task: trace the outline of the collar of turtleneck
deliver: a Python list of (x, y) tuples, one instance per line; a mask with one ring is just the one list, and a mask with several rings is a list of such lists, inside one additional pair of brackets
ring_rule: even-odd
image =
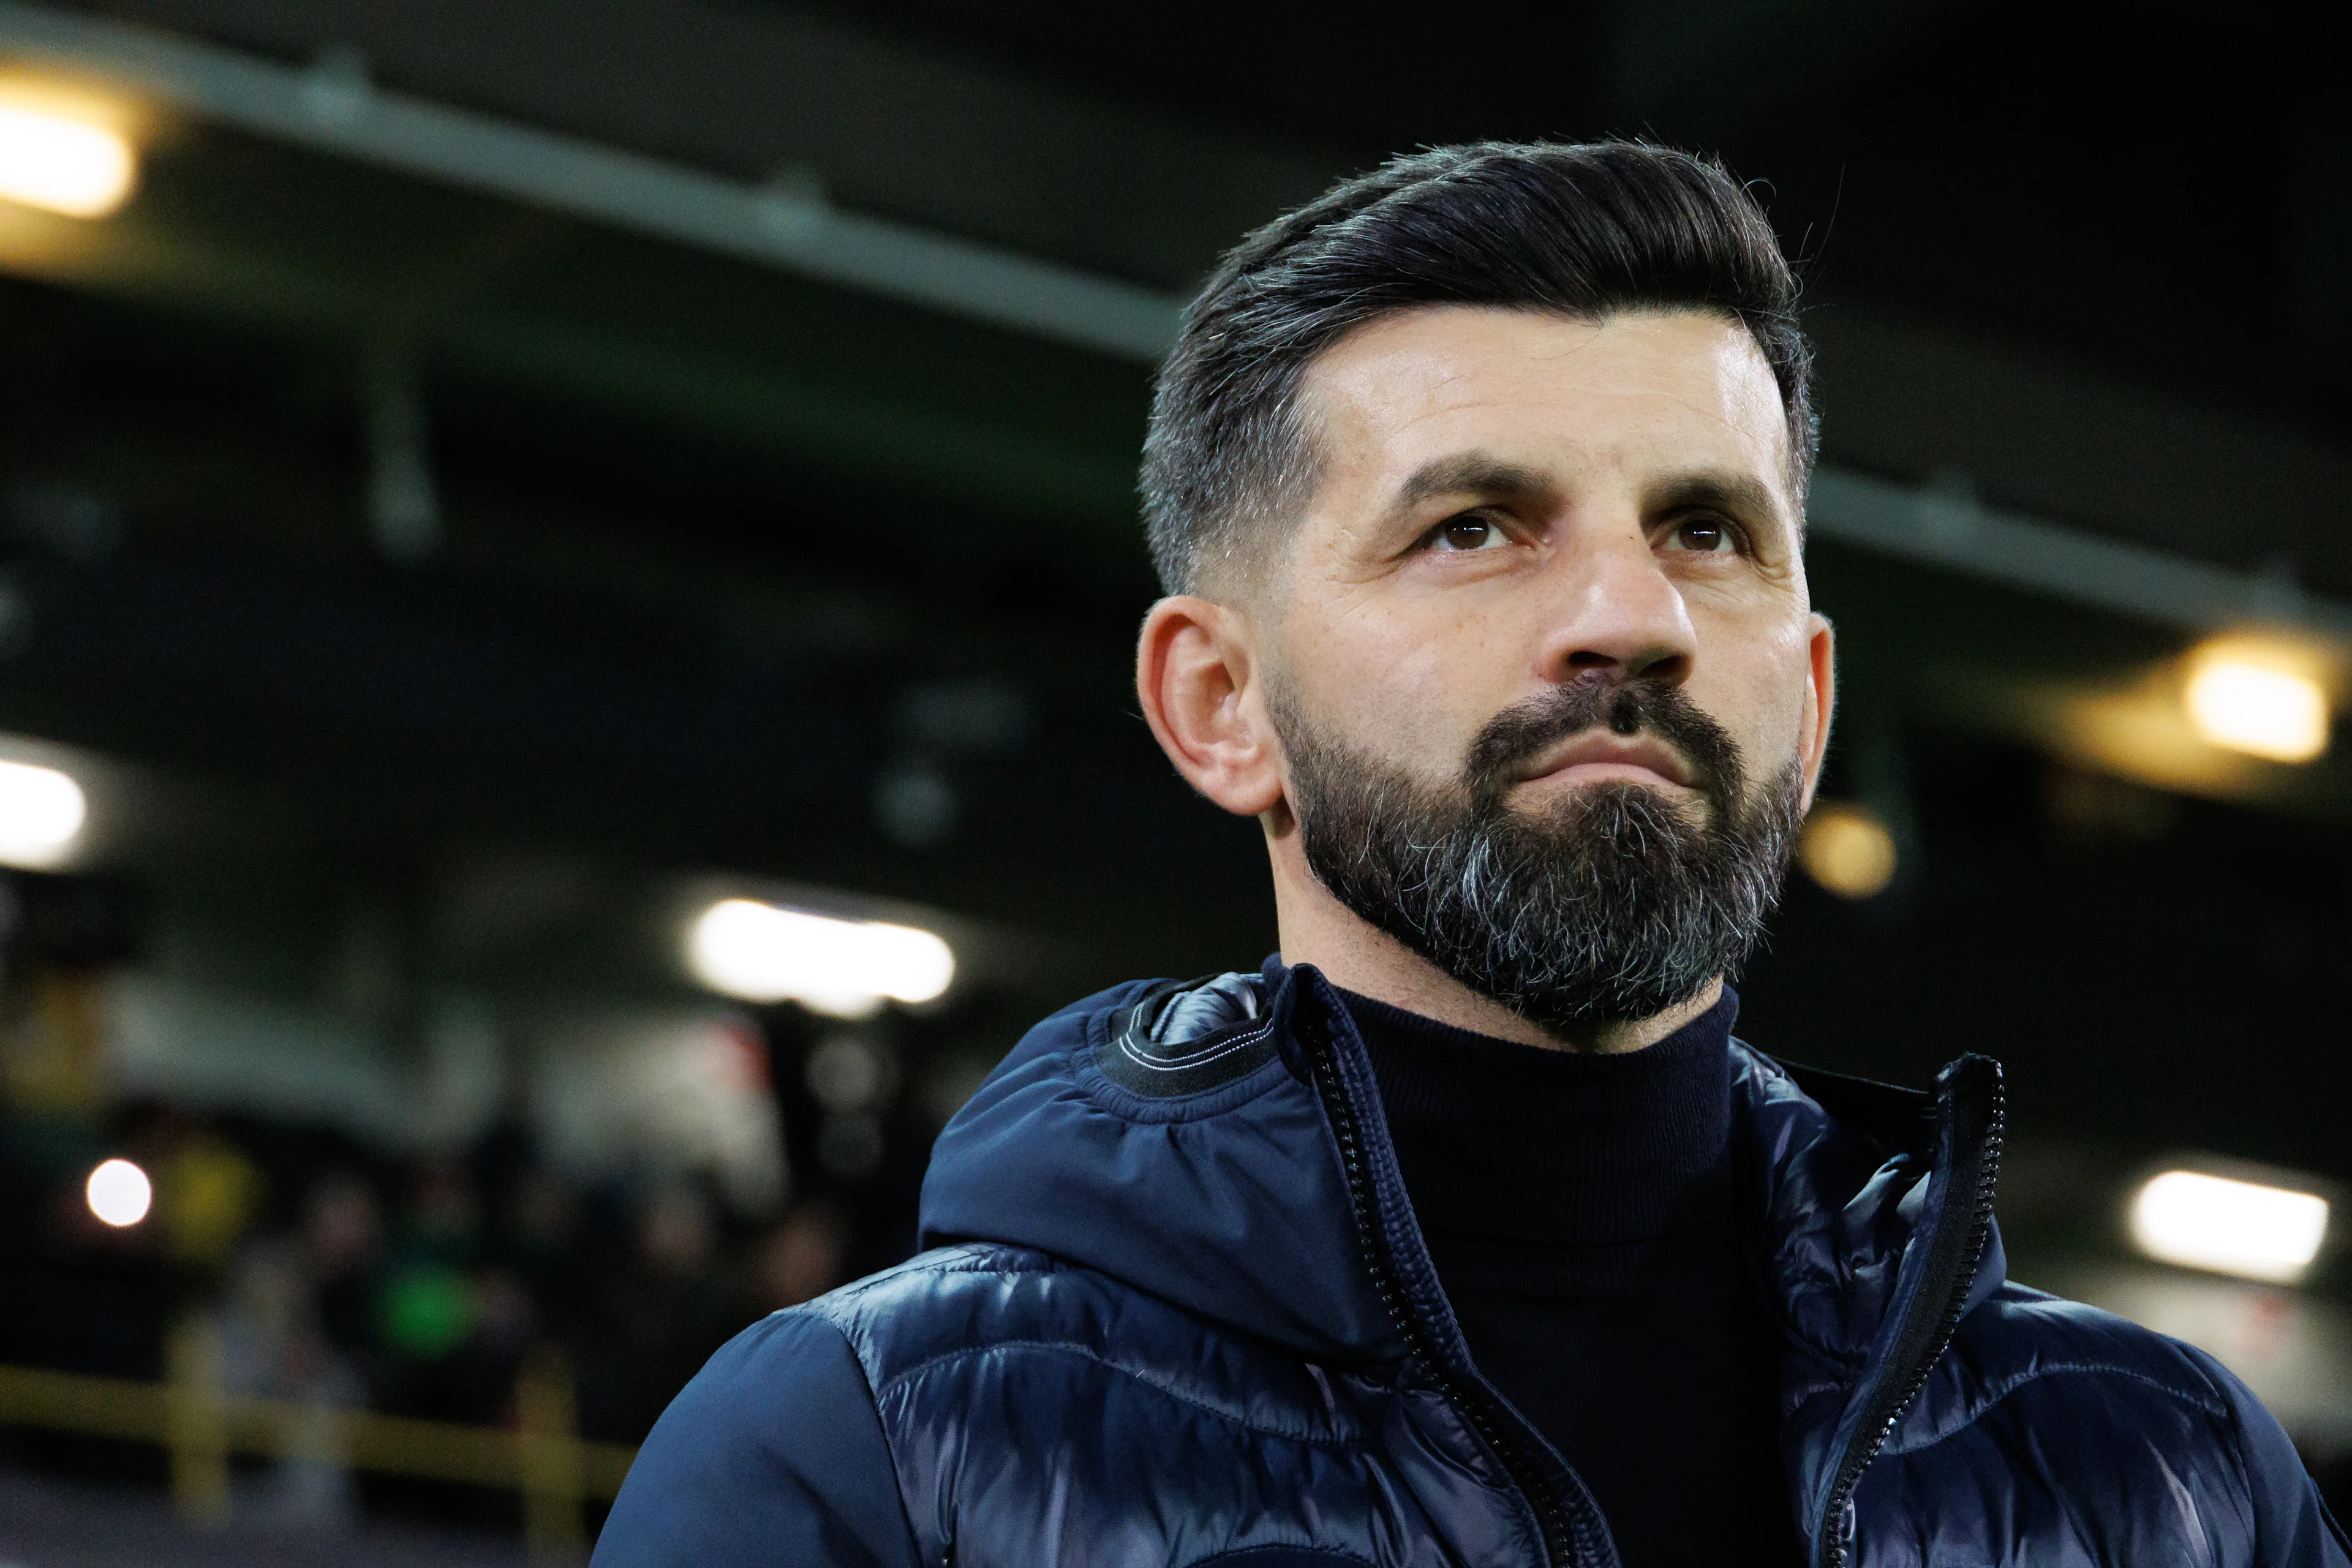
[(1585, 1248), (1654, 1240), (1711, 1226), (1727, 1200), (1731, 1104), (1727, 1051), (1738, 999), (1727, 985), (1718, 1004), (1663, 1040), (1636, 1051), (1603, 1056), (1530, 1047), (1461, 1029), (1353, 993), (1341, 993), (1369, 1050), (1390, 1131), (1416, 1215), (1425, 1231), (1554, 1247)]

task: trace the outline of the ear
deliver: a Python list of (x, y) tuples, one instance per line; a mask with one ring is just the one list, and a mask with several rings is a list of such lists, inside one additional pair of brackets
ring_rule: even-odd
[(1145, 618), (1139, 644), (1137, 682), (1140, 708), (1154, 735), (1179, 773), (1210, 801), (1236, 815), (1258, 816), (1275, 807), (1283, 795), (1281, 758), (1255, 685), (1257, 668), (1244, 617), (1228, 608), (1192, 595), (1176, 595), (1158, 601)]
[(1822, 773), (1831, 734), (1835, 696), (1834, 631), (1828, 618), (1815, 612), (1811, 616), (1811, 633), (1808, 643), (1809, 668), (1800, 742), (1803, 772), (1803, 805), (1810, 811)]

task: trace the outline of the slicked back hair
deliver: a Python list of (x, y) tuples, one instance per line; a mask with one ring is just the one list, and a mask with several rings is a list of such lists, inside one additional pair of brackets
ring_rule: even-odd
[(1624, 310), (1696, 308), (1744, 324), (1773, 372), (1788, 422), (1793, 487), (1801, 500), (1818, 443), (1811, 394), (1811, 350), (1797, 323), (1798, 280), (1762, 211), (1748, 191), (1711, 160), (1642, 143), (1614, 141), (1583, 144), (1467, 143), (1401, 156), (1252, 233), (1225, 258), (1191, 307), (1158, 378), (1139, 480), (1149, 544), (1164, 589), (1171, 593), (1225, 591), (1312, 495), (1318, 458), (1298, 407), (1301, 380), (1313, 360), (1356, 326), (1415, 307), (1448, 304), (1529, 309), (1595, 322)]

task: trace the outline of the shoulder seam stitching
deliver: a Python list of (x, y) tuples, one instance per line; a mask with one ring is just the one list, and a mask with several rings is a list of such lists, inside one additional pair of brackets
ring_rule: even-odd
[(841, 1324), (824, 1315), (812, 1313), (807, 1316), (824, 1323), (842, 1338), (849, 1358), (857, 1369), (877, 1421), (877, 1430), (892, 1470), (893, 1490), (900, 1498), (900, 1512), (910, 1563), (921, 1563), (922, 1551), (908, 1509), (903, 1472), (888, 1425), (882, 1418), (880, 1400), (859, 1345)]
[[(873, 1290), (888, 1286), (903, 1277), (917, 1274), (995, 1273), (1002, 1274), (1055, 1273), (1057, 1265), (1049, 1259), (1034, 1264), (1007, 1263), (1002, 1255), (1008, 1251), (1027, 1251), (1033, 1249), (995, 1247), (986, 1243), (955, 1243), (951, 1249), (968, 1253), (965, 1257), (918, 1264), (915, 1259), (842, 1287), (814, 1300), (783, 1310), (794, 1312), (812, 1310), (811, 1314), (833, 1322), (829, 1302), (850, 1302)], [(987, 1256), (973, 1255), (983, 1250)]]

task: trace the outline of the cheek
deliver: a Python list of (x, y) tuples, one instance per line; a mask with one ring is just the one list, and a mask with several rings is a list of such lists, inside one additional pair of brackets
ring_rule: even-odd
[(1301, 673), (1298, 686), (1313, 721), (1361, 750), (1449, 775), (1459, 768), (1480, 728), (1512, 700), (1507, 678), (1520, 664), (1485, 646), (1477, 627), (1465, 626), (1444, 633), (1364, 613), (1323, 622), (1295, 647), (1292, 668)]
[(1755, 776), (1768, 777), (1799, 755), (1806, 741), (1805, 711), (1811, 681), (1810, 626), (1799, 621), (1792, 629), (1779, 624), (1753, 628), (1754, 635), (1727, 642), (1711, 661), (1702, 651), (1690, 695), (1732, 731)]

